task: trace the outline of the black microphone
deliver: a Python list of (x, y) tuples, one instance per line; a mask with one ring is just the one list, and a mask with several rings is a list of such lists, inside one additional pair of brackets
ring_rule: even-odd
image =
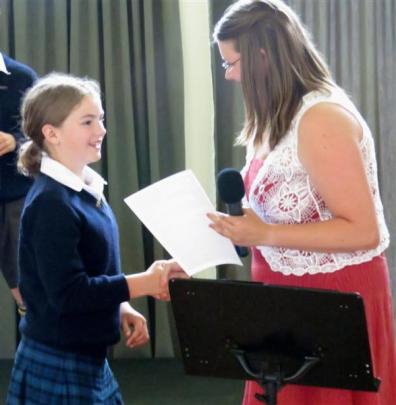
[[(232, 216), (242, 216), (243, 214), (242, 206), (241, 201), (245, 193), (243, 180), (241, 174), (237, 170), (230, 168), (226, 168), (221, 171), (218, 175), (217, 180), (217, 185), (220, 197), (224, 201), (228, 214)], [(246, 257), (248, 254), (248, 249), (245, 247), (235, 246), (237, 252), (240, 257)]]

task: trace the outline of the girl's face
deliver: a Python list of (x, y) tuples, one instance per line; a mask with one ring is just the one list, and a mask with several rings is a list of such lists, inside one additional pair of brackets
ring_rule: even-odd
[(220, 54), (224, 62), (223, 66), (225, 69), (225, 80), (232, 80), (237, 82), (241, 82), (241, 63), (240, 59), (241, 55), (235, 50), (234, 41), (219, 41), (218, 46)]
[(51, 157), (61, 163), (76, 174), (81, 176), (83, 168), (88, 164), (98, 161), (101, 157), (101, 147), (106, 131), (103, 122), (104, 112), (99, 98), (87, 95), (82, 100), (80, 104), (75, 107), (64, 121), (60, 127), (55, 127), (47, 125), (42, 128), (44, 133), (48, 132), (49, 136), (46, 136), (48, 150)]

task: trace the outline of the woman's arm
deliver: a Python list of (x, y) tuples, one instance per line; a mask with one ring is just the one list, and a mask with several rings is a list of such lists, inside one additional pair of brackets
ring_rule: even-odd
[(242, 217), (231, 217), (208, 215), (214, 221), (212, 227), (220, 233), (229, 238), (236, 244), (249, 246), (264, 245), (311, 251), (330, 252), (345, 252), (375, 248), (379, 242), (379, 233), (372, 196), (365, 171), (359, 144), (362, 134), (362, 128), (355, 118), (340, 106), (328, 103), (322, 103), (313, 107), (305, 113), (300, 122), (298, 150), (300, 160), (307, 171), (313, 185), (324, 200), (333, 216), (331, 220), (304, 224), (282, 224), (272, 225), (264, 223), (250, 210), (246, 210), (246, 215)]

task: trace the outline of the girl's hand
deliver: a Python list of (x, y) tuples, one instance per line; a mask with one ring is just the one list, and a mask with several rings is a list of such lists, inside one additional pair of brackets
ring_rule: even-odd
[(180, 266), (173, 258), (169, 260), (162, 260), (154, 262), (147, 272), (150, 272), (157, 281), (158, 285), (158, 292), (151, 295), (160, 300), (169, 301), (170, 297), (168, 285), (170, 279), (177, 278), (190, 278), (183, 270)]
[(125, 338), (125, 343), (127, 347), (132, 348), (138, 347), (143, 345), (147, 343), (149, 339), (149, 334), (146, 319), (128, 303), (126, 302), (121, 304), (120, 312), (121, 314), (121, 327), (123, 334)]
[(170, 300), (168, 285), (169, 279), (174, 278), (190, 278), (174, 260), (160, 260), (154, 262), (146, 271), (125, 276), (128, 286), (130, 298), (134, 299), (143, 296), (150, 295), (158, 299), (168, 301)]
[(250, 209), (244, 209), (244, 216), (231, 216), (221, 213), (208, 213), (207, 216), (212, 222), (209, 226), (221, 235), (231, 240), (235, 245), (242, 246), (256, 246), (268, 244), (269, 231), (270, 225), (265, 223)]

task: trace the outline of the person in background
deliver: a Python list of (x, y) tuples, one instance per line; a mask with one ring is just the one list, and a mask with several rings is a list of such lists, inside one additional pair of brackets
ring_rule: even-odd
[(51, 74), (38, 80), (24, 97), (21, 111), (23, 131), (29, 139), (21, 148), (19, 163), (21, 171), (36, 178), (26, 198), (21, 219), (19, 251), (20, 287), (28, 310), (20, 325), (22, 338), (17, 350), (7, 397), (7, 404), (43, 403), (48, 404), (122, 404), (122, 398), (105, 356), (108, 348), (119, 341), (121, 325), (128, 346), (135, 347), (146, 343), (148, 339), (146, 320), (129, 303), (130, 299), (150, 294), (160, 299), (169, 299), (168, 280), (172, 277), (187, 277), (174, 261), (157, 261), (146, 271), (130, 275), (121, 274), (117, 223), (111, 210), (103, 195), (104, 179), (87, 165), (100, 160), (102, 143), (106, 133), (103, 122), (104, 117), (98, 84), (94, 81), (61, 74)]
[[(245, 0), (236, 2), (228, 8), (214, 29), (214, 38), (224, 63), (225, 79), (241, 83), (246, 113), (244, 127), (237, 141), (247, 148), (246, 163), (242, 170), (248, 206), (241, 217), (233, 217), (217, 213), (209, 213), (211, 227), (237, 245), (252, 247), (251, 280), (279, 285), (328, 289), (345, 292), (359, 292), (364, 301), (375, 376), (382, 380), (378, 393), (292, 385), (288, 385), (281, 390), (278, 397), (278, 405), (391, 405), (396, 399), (396, 352), (389, 273), (384, 252), (389, 244), (389, 233), (385, 222), (378, 184), (376, 159), (372, 135), (365, 121), (344, 91), (336, 85), (325, 62), (314, 46), (309, 35), (293, 10), (280, 0)], [(261, 404), (255, 395), (263, 392), (255, 382), (246, 382), (243, 405)], [(268, 308), (257, 308), (259, 312)]]
[(31, 184), (31, 180), (17, 172), (17, 154), (22, 136), (19, 126), (19, 112), (22, 97), (27, 88), (31, 87), (37, 76), (31, 68), (5, 55), (0, 52), (0, 269), (19, 309), (20, 314), (24, 314), (25, 308), (18, 286), (17, 249), (19, 221), (24, 199)]

